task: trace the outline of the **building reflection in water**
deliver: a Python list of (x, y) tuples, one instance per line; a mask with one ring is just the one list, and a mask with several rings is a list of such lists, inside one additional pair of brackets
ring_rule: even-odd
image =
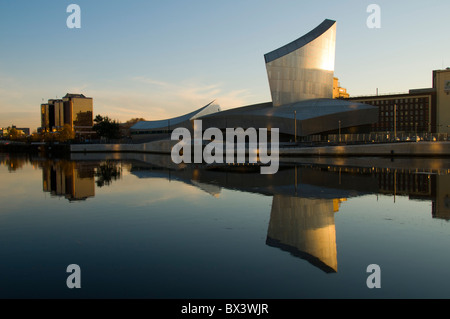
[(56, 161), (47, 161), (39, 162), (42, 169), (43, 183), (43, 192), (49, 192), (55, 196), (63, 196), (70, 201), (80, 201), (95, 196), (95, 187), (109, 186), (112, 182), (121, 178), (122, 168), (118, 163), (109, 161), (101, 162), (79, 162), (62, 160)]
[(450, 220), (449, 200), (450, 182), (450, 170), (443, 168), (433, 168), (427, 167), (423, 169), (412, 168), (407, 165), (391, 168), (382, 168), (358, 166), (354, 167), (307, 164), (283, 166), (276, 175), (260, 175), (258, 169), (247, 169), (232, 167), (224, 169), (213, 169), (184, 166), (177, 169), (172, 163), (164, 164), (164, 157), (156, 156), (144, 156), (134, 161), (130, 172), (140, 178), (165, 178), (178, 180), (197, 187), (218, 197), (222, 188), (262, 194), (273, 197), (272, 205), (266, 240), (266, 244), (280, 249), (305, 260), (327, 273), (336, 273), (338, 269), (335, 218), (335, 214), (339, 211), (341, 203), (350, 198), (370, 194), (381, 194), (392, 196), (395, 202), (397, 196), (408, 196), (410, 200), (432, 201), (432, 217)]
[[(218, 198), (222, 189), (236, 190), (264, 195), (273, 197), (267, 234), (266, 244), (288, 252), (294, 256), (305, 260), (327, 273), (334, 273), (338, 271), (335, 218), (342, 202), (350, 198), (370, 194), (380, 194), (392, 196), (394, 202), (399, 195), (414, 200), (431, 202), (431, 217), (450, 221), (450, 171), (446, 162), (442, 163), (429, 159), (421, 164), (408, 165), (399, 161), (393, 163), (379, 162), (380, 166), (368, 166), (363, 159), (359, 166), (354, 163), (350, 166), (311, 163), (313, 164), (298, 163), (281, 166), (279, 172), (274, 175), (261, 175), (258, 168), (229, 167), (215, 168), (192, 165), (174, 165), (169, 156), (144, 154), (122, 154), (120, 160), (125, 161), (130, 172), (138, 178), (163, 178), (180, 181), (198, 188)], [(110, 185), (112, 181), (120, 179), (122, 174), (122, 162), (107, 155), (77, 154), (74, 161), (60, 160), (31, 160), (32, 165), (41, 167), (43, 179), (43, 190), (57, 196), (63, 196), (70, 201), (83, 200), (95, 196), (95, 188)], [(28, 159), (1, 158), (1, 165), (20, 169)]]
[(434, 197), (436, 199), (433, 201), (432, 210), (433, 217), (448, 220), (446, 221), (450, 220), (450, 174), (446, 175), (437, 176), (435, 184), (437, 185), (433, 188), (435, 191)]
[(70, 161), (47, 161), (42, 163), (43, 189), (44, 192), (48, 192), (55, 196), (63, 196), (70, 201), (74, 201), (85, 200), (90, 197), (95, 197), (95, 192), (94, 167), (83, 165), (79, 163)]
[(341, 199), (318, 199), (291, 197), (280, 195), (274, 195), (273, 200), (272, 207), (266, 243), (267, 245), (279, 248), (308, 261), (319, 268), (328, 273), (337, 272), (337, 261), (336, 234), (334, 214), (339, 210)]
[(24, 165), (28, 162), (28, 158), (23, 156), (11, 156), (8, 154), (0, 154), (0, 166), (5, 166), (8, 170), (10, 172), (14, 172), (23, 168)]

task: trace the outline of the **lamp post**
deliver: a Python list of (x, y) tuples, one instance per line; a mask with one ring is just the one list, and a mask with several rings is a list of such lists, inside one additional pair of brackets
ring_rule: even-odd
[(168, 134), (170, 137), (170, 119), (168, 119)]
[(339, 144), (341, 141), (341, 122), (339, 119)]
[(394, 142), (396, 141), (397, 135), (397, 125), (396, 114), (397, 106), (395, 103), (394, 108)]
[(294, 140), (296, 144), (297, 142), (297, 129), (296, 114), (296, 109), (294, 112)]

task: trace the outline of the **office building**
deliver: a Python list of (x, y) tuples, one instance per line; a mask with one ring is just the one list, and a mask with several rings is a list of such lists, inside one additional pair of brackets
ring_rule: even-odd
[(345, 98), (349, 98), (350, 96), (346, 88), (341, 87), (339, 82), (338, 78), (335, 77), (333, 81), (333, 97), (334, 99)]
[(47, 101), (49, 102), (41, 105), (41, 131), (46, 132), (54, 132), (63, 129), (64, 125), (69, 125), (77, 135), (86, 135), (95, 134), (92, 132), (93, 120), (93, 99), (82, 94), (72, 94), (68, 93), (61, 99), (51, 99)]
[(378, 121), (372, 125), (372, 132), (379, 132), (418, 133), (449, 133), (450, 117), (450, 68), (443, 70), (437, 70), (433, 71), (433, 84), (432, 88), (418, 89), (411, 89), (408, 93), (352, 97), (345, 100), (368, 104), (378, 107)]
[(437, 133), (450, 133), (450, 68), (443, 70), (437, 70), (433, 71), (433, 87), (436, 91), (436, 129)]

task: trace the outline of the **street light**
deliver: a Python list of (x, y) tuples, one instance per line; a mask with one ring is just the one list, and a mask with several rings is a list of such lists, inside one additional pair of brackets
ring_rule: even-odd
[(397, 106), (395, 103), (394, 108), (394, 141), (396, 141), (397, 133), (397, 125), (396, 114)]
[(339, 144), (341, 141), (341, 122), (339, 119)]
[(297, 142), (297, 130), (296, 115), (296, 110), (294, 110), (294, 140), (296, 144)]

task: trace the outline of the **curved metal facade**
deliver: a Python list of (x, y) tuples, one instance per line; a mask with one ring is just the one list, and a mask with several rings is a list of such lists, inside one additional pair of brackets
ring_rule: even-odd
[(315, 135), (338, 130), (344, 128), (364, 129), (378, 120), (378, 108), (370, 105), (342, 100), (332, 99), (335, 57), (336, 29), (336, 21), (326, 19), (316, 28), (302, 37), (284, 46), (265, 55), (265, 60), (272, 97), (272, 102), (240, 107), (224, 111), (220, 111), (210, 104), (195, 112), (180, 117), (162, 121), (144, 122), (138, 123), (132, 128), (134, 140), (150, 140), (170, 138), (171, 129), (178, 127), (185, 127), (192, 131), (192, 119), (202, 119), (204, 131), (211, 126), (223, 130), (227, 128), (267, 128), (270, 132), (271, 128), (278, 128), (280, 133), (288, 137)]
[(236, 108), (201, 117), (203, 124), (203, 128), (214, 127), (222, 129), (233, 127), (241, 127), (245, 129), (252, 127), (257, 128), (279, 128), (279, 133), (294, 136), (304, 136), (320, 134), (324, 132), (338, 130), (340, 126), (345, 128), (369, 125), (378, 119), (378, 111), (377, 107), (361, 103), (335, 99), (316, 99), (314, 100), (303, 101), (274, 108), (272, 103), (266, 103)]
[(335, 57), (336, 31), (336, 22), (332, 20), (327, 19), (316, 28), (304, 36), (280, 48), (265, 55), (266, 66), (273, 104), (275, 107), (298, 102), (303, 100), (323, 98), (332, 98)]
[(133, 141), (138, 142), (146, 142), (155, 140), (170, 139), (170, 136), (173, 129), (183, 127), (193, 132), (192, 121), (206, 115), (213, 114), (221, 111), (220, 105), (214, 104), (214, 101), (201, 108), (193, 112), (177, 117), (169, 119), (153, 121), (142, 121), (137, 123), (133, 126), (130, 129)]

